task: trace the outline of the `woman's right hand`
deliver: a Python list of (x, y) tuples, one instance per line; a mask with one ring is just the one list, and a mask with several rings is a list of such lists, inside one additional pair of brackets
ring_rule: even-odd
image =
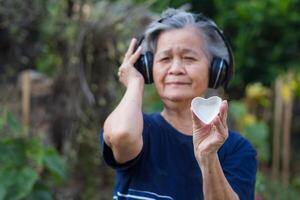
[(144, 79), (142, 75), (135, 69), (134, 64), (137, 60), (141, 54), (142, 49), (140, 48), (134, 52), (137, 40), (133, 38), (125, 55), (124, 60), (122, 64), (119, 69), (118, 73), (120, 82), (127, 87), (126, 91), (120, 102), (110, 115), (106, 118), (104, 125), (104, 140), (111, 149), (113, 153), (115, 160), (119, 163), (124, 163), (134, 158), (141, 152), (143, 145), (143, 137), (142, 139), (143, 125), (142, 102), (144, 87)]
[(119, 68), (118, 74), (119, 78), (119, 81), (126, 87), (128, 87), (129, 84), (136, 82), (141, 83), (141, 81), (144, 85), (144, 79), (141, 73), (140, 74), (134, 66), (134, 65), (140, 56), (142, 51), (142, 47), (140, 45), (135, 52), (134, 52), (137, 41), (134, 37), (131, 41), (130, 45), (126, 53), (122, 64)]

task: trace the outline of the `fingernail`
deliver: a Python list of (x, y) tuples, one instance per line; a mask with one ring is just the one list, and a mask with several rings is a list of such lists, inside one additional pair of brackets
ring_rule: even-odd
[(142, 49), (142, 47), (140, 45), (137, 50), (137, 51), (141, 51)]

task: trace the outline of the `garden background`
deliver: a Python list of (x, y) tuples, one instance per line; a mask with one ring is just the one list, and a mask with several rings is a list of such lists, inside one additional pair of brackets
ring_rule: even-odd
[[(234, 78), (227, 92), (217, 91), (222, 97), (229, 100), (230, 110), (229, 122), (230, 128), (239, 131), (257, 148), (259, 165), (256, 186), (256, 200), (283, 199), (298, 199), (300, 195), (300, 45), (300, 0), (189, 0), (110, 0), (0, 0), (0, 200), (26, 200), (111, 199), (115, 173), (105, 165), (101, 156), (99, 144), (99, 131), (106, 117), (116, 105), (124, 92), (124, 87), (118, 82), (117, 71), (131, 38), (140, 36), (146, 25), (153, 19), (158, 19), (161, 11), (169, 7), (180, 8), (198, 13), (201, 12), (214, 19), (230, 41), (234, 53), (236, 66)], [(145, 86), (144, 112), (158, 112), (162, 106), (152, 86)]]

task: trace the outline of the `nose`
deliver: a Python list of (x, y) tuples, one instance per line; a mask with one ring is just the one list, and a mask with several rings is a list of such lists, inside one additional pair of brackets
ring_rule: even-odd
[(168, 72), (169, 74), (176, 75), (184, 74), (185, 73), (185, 69), (183, 65), (183, 61), (182, 63), (180, 59), (174, 59), (173, 62), (172, 62)]

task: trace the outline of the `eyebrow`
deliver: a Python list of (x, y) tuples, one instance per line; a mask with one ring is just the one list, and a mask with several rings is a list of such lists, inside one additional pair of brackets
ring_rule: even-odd
[(191, 49), (184, 49), (183, 48), (182, 53), (191, 53), (197, 55), (198, 55), (198, 52)]
[[(190, 49), (184, 48), (186, 49), (182, 49), (181, 52), (181, 53), (185, 54), (187, 53), (191, 53), (195, 55), (195, 56), (199, 56), (197, 55), (201, 56), (199, 54), (197, 51)], [(172, 50), (168, 49), (166, 50), (164, 50), (156, 53), (157, 56), (169, 55), (170, 54)]]

